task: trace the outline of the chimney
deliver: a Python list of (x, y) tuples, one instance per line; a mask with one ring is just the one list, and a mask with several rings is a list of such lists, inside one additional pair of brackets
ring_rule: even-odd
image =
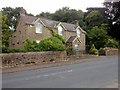
[(26, 10), (22, 7), (20, 7), (20, 15), (26, 15)]
[(78, 27), (79, 25), (79, 21), (77, 20), (75, 20), (75, 23)]

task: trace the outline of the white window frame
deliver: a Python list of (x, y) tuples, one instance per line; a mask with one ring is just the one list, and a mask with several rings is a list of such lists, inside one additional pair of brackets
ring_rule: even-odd
[(76, 32), (77, 33), (77, 37), (80, 38), (80, 36), (81, 32), (78, 28)]
[(41, 23), (37, 22), (35, 25), (36, 33), (42, 33), (42, 27), (43, 27)]
[(62, 36), (63, 35), (62, 31), (63, 33), (63, 29), (62, 26), (58, 26), (58, 34)]
[(79, 44), (75, 44), (75, 46), (74, 44), (75, 50), (79, 50), (80, 49), (80, 45)]
[(36, 43), (39, 43), (41, 41), (37, 40), (36, 39)]
[(29, 27), (34, 27), (31, 25), (29, 25)]

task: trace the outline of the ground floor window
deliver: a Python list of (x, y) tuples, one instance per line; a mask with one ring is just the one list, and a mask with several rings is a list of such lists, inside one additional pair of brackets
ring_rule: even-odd
[(76, 43), (74, 47), (75, 49), (76, 50), (80, 50), (80, 46), (77, 44)]

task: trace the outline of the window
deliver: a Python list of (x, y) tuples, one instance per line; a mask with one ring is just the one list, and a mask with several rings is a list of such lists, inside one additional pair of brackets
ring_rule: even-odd
[(36, 29), (36, 33), (42, 33), (42, 25), (40, 23), (36, 23), (35, 25)]
[(80, 31), (81, 30), (77, 29), (77, 37), (80, 37)]
[(39, 43), (41, 41), (37, 40), (36, 39), (36, 43)]
[(80, 48), (78, 44), (75, 44), (75, 50), (79, 50)]
[(19, 42), (16, 43), (19, 44)]
[(58, 28), (58, 34), (61, 35), (62, 35), (62, 27), (60, 25)]
[(29, 27), (34, 27), (31, 25), (29, 25)]

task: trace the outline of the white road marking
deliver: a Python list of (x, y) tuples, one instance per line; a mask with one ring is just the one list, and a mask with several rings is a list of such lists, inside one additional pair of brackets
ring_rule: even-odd
[[(46, 74), (40, 76), (40, 75), (33, 77), (25, 78), (25, 80), (35, 79), (38, 78), (43, 77), (54, 76), (59, 74), (63, 74), (68, 73), (73, 71), (71, 70), (66, 70), (68, 71), (63, 71), (54, 73)], [(62, 78), (63, 78), (63, 77), (62, 76)]]
[(42, 75), (46, 77), (50, 75)]

